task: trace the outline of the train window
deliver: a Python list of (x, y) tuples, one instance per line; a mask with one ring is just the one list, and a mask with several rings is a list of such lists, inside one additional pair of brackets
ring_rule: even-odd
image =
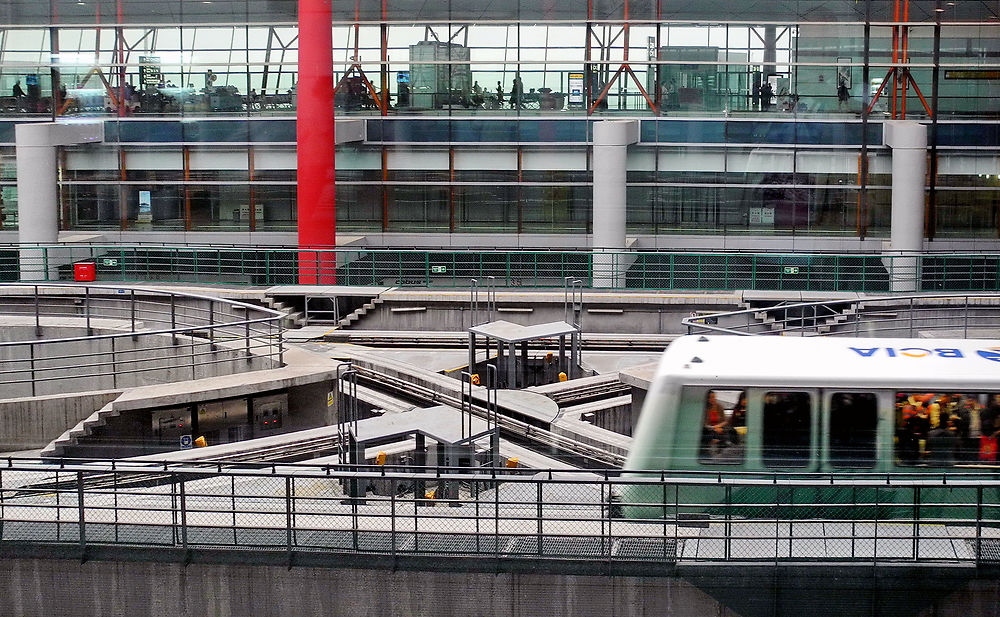
[(746, 396), (743, 390), (732, 390), (716, 389), (707, 391), (704, 400), (704, 408), (699, 455), (699, 462), (711, 464), (741, 464), (744, 459), (744, 440), (746, 433)]
[(808, 464), (810, 456), (811, 403), (809, 394), (805, 392), (769, 392), (764, 395), (763, 406), (762, 459), (767, 467), (802, 467)]
[(830, 409), (830, 431), (829, 435), (830, 461), (834, 467), (874, 467), (876, 460), (877, 402), (876, 394), (871, 393), (834, 393), (831, 398)]
[(1000, 435), (1000, 395), (980, 393), (897, 392), (895, 405), (896, 433), (896, 461), (902, 465), (924, 465), (944, 467), (960, 464), (996, 464), (998, 460), (998, 439)]

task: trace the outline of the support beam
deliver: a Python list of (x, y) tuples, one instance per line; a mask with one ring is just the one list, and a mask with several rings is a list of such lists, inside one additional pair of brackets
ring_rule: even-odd
[(626, 213), (626, 172), (627, 146), (639, 142), (639, 122), (635, 120), (608, 120), (594, 123), (593, 146), (593, 233), (592, 237), (593, 261), (593, 287), (621, 287), (624, 283), (624, 273), (619, 254), (625, 247)]
[(890, 290), (895, 291), (918, 291), (920, 284), (919, 255), (923, 247), (925, 208), (925, 184), (927, 165), (927, 126), (912, 121), (888, 120), (884, 124), (884, 144), (892, 149), (892, 179), (890, 252), (892, 259), (888, 260), (890, 279)]
[(32, 244), (53, 244), (58, 241), (59, 217), (57, 147), (102, 142), (104, 138), (104, 122), (83, 123), (24, 123), (15, 125), (15, 136), (18, 200), (18, 241), (22, 245), (20, 252), (20, 275), (22, 281), (42, 281), (55, 279), (57, 263), (47, 257), (43, 250), (22, 246)]
[(336, 280), (334, 252), (322, 249), (332, 249), (336, 244), (335, 221), (335, 178), (334, 145), (335, 141), (333, 89), (331, 0), (299, 0), (299, 46), (298, 53), (299, 79), (297, 84), (297, 200), (299, 256), (299, 284), (334, 284)]

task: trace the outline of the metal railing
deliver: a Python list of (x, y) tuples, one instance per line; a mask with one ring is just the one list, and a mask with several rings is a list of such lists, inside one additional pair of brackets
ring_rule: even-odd
[(567, 279), (580, 280), (584, 288), (635, 289), (835, 291), (878, 293), (906, 288), (918, 291), (1000, 291), (1000, 254), (927, 253), (916, 256), (877, 254), (622, 251), (610, 252), (483, 249), (454, 250), (360, 249), (300, 250), (295, 248), (152, 245), (0, 245), (0, 279), (17, 280), (22, 271), (49, 281), (73, 279), (72, 265), (82, 260), (96, 261), (98, 281), (217, 283), (255, 285), (298, 284), (301, 271), (341, 285), (372, 286), (468, 287), (470, 279), (486, 280), (491, 277), (497, 287), (562, 287)]
[(0, 341), (0, 398), (120, 388), (180, 379), (206, 377), (281, 366), (283, 357), (282, 312), (237, 301), (175, 291), (131, 287), (122, 288), (94, 285), (0, 284), (0, 322), (17, 340)]
[[(639, 476), (615, 470), (587, 472), (487, 469), (382, 468), (369, 466), (269, 465), (228, 469), (221, 463), (185, 464), (118, 462), (48, 464), (9, 459), (0, 470), (0, 557), (7, 546), (50, 545), (77, 546), (83, 555), (94, 546), (173, 548), (192, 550), (248, 549), (289, 555), (302, 552), (399, 556), (444, 555), (498, 559), (558, 559), (603, 562), (853, 562), (1000, 563), (1000, 478), (995, 474), (688, 474), (682, 477)], [(353, 485), (364, 489), (353, 499), (345, 488)]]
[(774, 306), (687, 317), (681, 320), (690, 334), (709, 333), (745, 335), (892, 337), (918, 337), (921, 332), (934, 331), (947, 338), (999, 338), (1000, 293), (986, 294), (922, 294), (872, 297), (780, 304)]

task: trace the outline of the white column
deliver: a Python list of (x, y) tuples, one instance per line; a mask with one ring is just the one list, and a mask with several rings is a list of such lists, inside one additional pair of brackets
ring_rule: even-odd
[[(55, 244), (58, 240), (59, 223), (58, 176), (56, 146), (99, 142), (103, 141), (103, 122), (62, 124), (52, 123), (22, 123), (15, 126), (18, 211), (18, 239), (20, 244)], [(45, 250), (23, 245), (19, 251), (20, 265), (20, 278), (24, 281), (37, 281), (55, 278), (58, 265)]]
[(900, 292), (919, 290), (920, 273), (919, 268), (919, 255), (923, 247), (925, 211), (925, 184), (927, 169), (927, 127), (914, 121), (888, 120), (883, 123), (884, 143), (892, 149), (892, 173), (890, 259), (886, 260), (890, 276), (890, 290)]
[(624, 283), (624, 261), (620, 254), (625, 248), (626, 210), (626, 172), (627, 146), (639, 142), (639, 120), (607, 120), (594, 123), (593, 148), (593, 232), (592, 238), (593, 260), (593, 286), (598, 287), (621, 287)]

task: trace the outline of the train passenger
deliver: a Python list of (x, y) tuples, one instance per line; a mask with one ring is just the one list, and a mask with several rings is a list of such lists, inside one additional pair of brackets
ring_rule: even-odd
[(929, 417), (923, 407), (915, 408), (909, 404), (903, 407), (903, 421), (898, 436), (900, 458), (903, 463), (914, 464), (918, 462), (926, 444), (926, 440), (929, 429)]
[(732, 415), (730, 421), (732, 426), (737, 427), (746, 427), (746, 415), (747, 399), (745, 393), (741, 393), (737, 402), (732, 411)]
[(702, 452), (714, 453), (728, 442), (729, 419), (725, 416), (725, 412), (714, 391), (710, 391), (707, 393), (703, 424)]
[(937, 428), (932, 429), (928, 434), (927, 441), (927, 462), (932, 465), (939, 466), (951, 466), (955, 464), (956, 449), (959, 441), (953, 416), (943, 416)]

